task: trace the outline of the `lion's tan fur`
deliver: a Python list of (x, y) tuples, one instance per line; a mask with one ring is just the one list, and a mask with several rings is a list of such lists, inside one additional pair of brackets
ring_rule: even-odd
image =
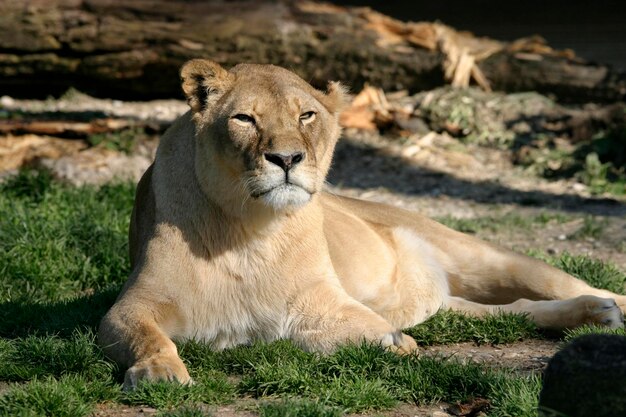
[[(241, 65), (227, 71), (211, 61), (195, 60), (185, 65), (181, 73), (191, 111), (179, 118), (163, 137), (154, 163), (138, 186), (130, 233), (132, 273), (114, 306), (103, 319), (100, 329), (100, 342), (109, 356), (127, 368), (125, 386), (132, 387), (141, 379), (191, 380), (172, 340), (199, 339), (219, 349), (257, 340), (289, 339), (308, 350), (329, 352), (342, 343), (367, 339), (402, 353), (416, 350), (415, 341), (397, 330), (421, 322), (441, 308), (452, 308), (479, 315), (500, 310), (526, 312), (542, 327), (570, 327), (589, 322), (621, 326), (621, 311), (614, 305), (626, 306), (626, 298), (594, 288), (548, 265), (454, 231), (417, 214), (392, 207), (324, 193), (323, 184), (340, 130), (337, 120), (344, 99), (342, 87), (332, 82), (326, 93), (316, 90), (287, 70), (273, 66)], [(277, 166), (275, 155), (291, 155), (288, 168)]]

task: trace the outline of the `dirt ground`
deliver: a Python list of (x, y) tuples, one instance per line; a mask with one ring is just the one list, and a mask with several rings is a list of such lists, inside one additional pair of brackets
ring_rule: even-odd
[[(446, 417), (450, 415), (443, 410), (448, 410), (449, 404), (442, 403), (440, 404), (425, 406), (418, 406), (410, 404), (402, 404), (392, 410), (381, 412), (353, 414), (347, 414), (346, 417), (377, 417), (381, 416), (390, 417)], [(235, 402), (235, 403), (223, 406), (207, 406), (206, 410), (212, 417), (255, 417), (259, 414), (253, 411), (256, 406), (256, 401), (250, 399)], [(95, 417), (152, 417), (156, 415), (157, 410), (149, 407), (130, 407), (117, 405), (101, 404), (92, 415)]]
[[(463, 144), (445, 134), (430, 133), (399, 139), (347, 128), (337, 148), (333, 168), (328, 179), (328, 189), (332, 192), (390, 204), (418, 211), (432, 217), (470, 218), (516, 213), (524, 217), (541, 213), (562, 213), (572, 217), (572, 221), (550, 222), (540, 228), (505, 228), (491, 231), (477, 230), (477, 236), (520, 251), (534, 249), (556, 254), (566, 251), (611, 261), (626, 271), (626, 200), (610, 196), (592, 197), (586, 186), (572, 180), (549, 181), (535, 176), (512, 164), (509, 156), (502, 150)], [(116, 178), (129, 178), (136, 181), (151, 162), (158, 140), (149, 137), (134, 146), (130, 154), (100, 147), (81, 146), (77, 151), (37, 151), (42, 138), (48, 147), (57, 140), (47, 137), (18, 137), (9, 135), (0, 136), (0, 177), (14, 172), (21, 163), (48, 167), (60, 178), (73, 183), (101, 183)], [(510, 345), (497, 346), (464, 344), (423, 348), (422, 354), (456, 358), (468, 362), (477, 362), (488, 366), (512, 368), (522, 372), (540, 372), (558, 348), (558, 342), (547, 340), (530, 340)], [(17, 101), (3, 96), (1, 104), (7, 112), (19, 109), (35, 112), (52, 111), (79, 112), (98, 111), (109, 117), (125, 117), (165, 125), (187, 109), (184, 103), (172, 100), (159, 102), (150, 107), (143, 103), (124, 103), (108, 100), (60, 101)], [(445, 403), (430, 407), (402, 406), (392, 411), (366, 415), (411, 416), (445, 416)], [(102, 417), (123, 416), (150, 416), (156, 414), (154, 409), (104, 404), (93, 415)], [(209, 408), (215, 417), (253, 416), (254, 400), (245, 400), (231, 405)], [(606, 223), (604, 232), (593, 238), (569, 239), (587, 215)], [(31, 140), (31, 146), (22, 146), (25, 140)], [(35, 157), (26, 157), (30, 151)]]

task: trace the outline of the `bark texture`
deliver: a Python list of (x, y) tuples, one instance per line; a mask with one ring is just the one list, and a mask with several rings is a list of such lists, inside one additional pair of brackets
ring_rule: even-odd
[(426, 23), (403, 23), (365, 8), (345, 8), (323, 3), (290, 1), (92, 0), (6, 0), (0, 3), (0, 92), (25, 97), (60, 93), (72, 85), (94, 95), (125, 98), (181, 97), (178, 75), (179, 66), (189, 58), (206, 57), (228, 66), (243, 62), (272, 63), (290, 68), (317, 86), (323, 87), (328, 79), (341, 80), (357, 92), (367, 83), (389, 90), (407, 89), (411, 92), (433, 88), (449, 82), (462, 86), (474, 81), (485, 88), (509, 91), (532, 90), (554, 94), (565, 101), (622, 101), (626, 95), (626, 77), (605, 66), (586, 63), (576, 58), (571, 51), (554, 51), (539, 39), (527, 39), (511, 43), (504, 43), (459, 32), (440, 24)]

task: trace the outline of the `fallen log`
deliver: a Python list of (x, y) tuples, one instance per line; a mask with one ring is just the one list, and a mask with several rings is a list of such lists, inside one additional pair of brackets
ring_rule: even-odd
[[(18, 120), (0, 120), (0, 135), (12, 134), (17, 135), (28, 134), (52, 136), (66, 138), (83, 138), (95, 134), (113, 132), (125, 129), (140, 127), (139, 123), (133, 121), (108, 118), (110, 119), (95, 119), (87, 123), (83, 122), (60, 120), (30, 120), (26, 121)], [(165, 129), (157, 129), (158, 132)]]
[(177, 70), (185, 60), (196, 57), (209, 57), (228, 67), (240, 62), (272, 63), (290, 68), (317, 86), (322, 86), (330, 79), (342, 80), (358, 92), (366, 83), (391, 91), (405, 89), (412, 93), (450, 83), (461, 86), (475, 83), (484, 88), (509, 91), (532, 90), (555, 95), (566, 101), (616, 101), (626, 98), (626, 77), (605, 66), (587, 63), (579, 59), (570, 51), (554, 51), (540, 39), (534, 38), (508, 43), (473, 36), (437, 23), (403, 23), (366, 8), (345, 8), (323, 3), (290, 1), (232, 1), (192, 2), (181, 0), (138, 0), (131, 2), (108, 0), (7, 0), (0, 3), (0, 91), (15, 96), (43, 96), (59, 93), (72, 86), (97, 96), (132, 98), (181, 97)]
[(88, 144), (82, 141), (68, 140), (52, 137), (29, 134), (17, 137), (9, 135), (0, 137), (0, 174), (7, 171), (20, 169), (42, 159), (48, 159), (55, 160), (65, 156), (75, 154), (87, 148)]

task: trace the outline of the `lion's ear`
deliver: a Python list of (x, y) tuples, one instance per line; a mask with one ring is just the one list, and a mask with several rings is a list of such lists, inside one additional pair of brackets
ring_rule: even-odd
[(182, 88), (187, 98), (187, 100), (193, 112), (198, 113), (208, 108), (214, 103), (230, 88), (232, 81), (232, 75), (217, 63), (208, 60), (200, 59), (193, 59), (184, 64), (180, 73), (182, 84)]
[(341, 112), (348, 104), (348, 88), (344, 86), (340, 83), (335, 81), (328, 82), (327, 91), (325, 95), (325, 105), (331, 113), (337, 114)]

